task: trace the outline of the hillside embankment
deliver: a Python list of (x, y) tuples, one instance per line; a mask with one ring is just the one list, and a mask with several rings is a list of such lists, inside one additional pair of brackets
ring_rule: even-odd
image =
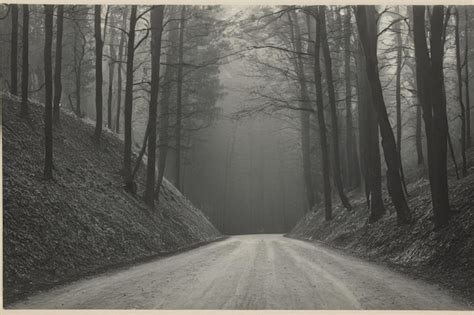
[(137, 177), (138, 193), (135, 197), (124, 190), (121, 176), (123, 143), (113, 132), (105, 131), (98, 146), (91, 137), (94, 127), (64, 110), (61, 114), (61, 126), (54, 129), (54, 179), (49, 181), (43, 179), (44, 143), (43, 105), (34, 102), (30, 103), (29, 120), (22, 119), (18, 116), (20, 105), (19, 99), (3, 94), (1, 98), (2, 113), (3, 169), (3, 253), (4, 305), (31, 293), (115, 267), (123, 266), (219, 239), (221, 235), (200, 210), (196, 208), (171, 184), (165, 179), (157, 210), (151, 212), (143, 203), (141, 195), (144, 190), (145, 165), (141, 167)]

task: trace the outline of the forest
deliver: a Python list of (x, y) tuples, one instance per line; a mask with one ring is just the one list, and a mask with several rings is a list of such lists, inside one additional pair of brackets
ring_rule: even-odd
[[(152, 209), (164, 175), (170, 178), (175, 186), (211, 215), (213, 222), (226, 232), (237, 233), (246, 224), (253, 231), (284, 231), (291, 227), (299, 216), (322, 203), (327, 221), (331, 219), (332, 203), (340, 201), (349, 212), (352, 208), (348, 192), (358, 190), (365, 193), (372, 223), (385, 214), (382, 192), (386, 188), (395, 207), (398, 224), (410, 223), (410, 208), (406, 200), (408, 181), (422, 177), (429, 179), (433, 215), (437, 228), (447, 224), (452, 213), (449, 206), (447, 167), (450, 160), (455, 164), (457, 177), (465, 177), (469, 170), (468, 150), (471, 145), (470, 77), (471, 21), (470, 7), (455, 6), (413, 7), (257, 7), (250, 12), (217, 6), (198, 7), (82, 6), (47, 6), (10, 5), (2, 7), (3, 41), (12, 43), (2, 45), (2, 89), (21, 98), (20, 116), (28, 120), (28, 98), (38, 99), (45, 104), (44, 150), (44, 177), (53, 179), (54, 151), (53, 130), (61, 131), (60, 108), (95, 122), (94, 141), (98, 146), (105, 129), (123, 137), (123, 184), (128, 193), (141, 195)], [(258, 123), (270, 130), (266, 140), (263, 131), (252, 131), (249, 141), (235, 149), (236, 129), (259, 117), (271, 117)], [(136, 192), (135, 176), (144, 156), (147, 162), (146, 191)], [(210, 161), (194, 162), (210, 141), (215, 141)], [(205, 130), (213, 127), (215, 133), (225, 132), (225, 139), (215, 139)], [(232, 164), (239, 159), (245, 159), (244, 165), (232, 171)], [(246, 148), (251, 157), (243, 157)], [(241, 131), (236, 138), (246, 137)], [(223, 78), (222, 71), (231, 75)]]
[[(16, 209), (23, 207), (21, 198), (32, 200), (37, 191), (28, 181), (40, 182), (43, 199), (68, 188), (68, 181), (89, 183), (89, 188), (107, 196), (109, 189), (138, 205), (136, 210), (158, 224), (181, 224), (181, 214), (170, 214), (169, 202), (185, 198), (206, 216), (195, 219), (205, 225), (213, 239), (219, 233), (226, 235), (286, 233), (291, 237), (310, 240), (337, 234), (330, 242), (369, 233), (405, 243), (392, 250), (405, 249), (416, 239), (428, 238), (442, 248), (441, 241), (430, 233), (441, 233), (463, 250), (463, 258), (472, 253), (474, 180), (471, 100), (474, 58), (474, 7), (457, 5), (411, 6), (386, 5), (242, 6), (212, 5), (53, 5), (8, 4), (0, 5), (0, 76), (4, 161), (4, 240), (21, 230), (19, 222), (36, 219), (22, 210), (23, 219), (14, 219)], [(36, 151), (23, 167), (14, 164), (32, 151), (33, 141)], [(188, 239), (207, 240), (194, 225)], [(80, 146), (78, 153), (62, 152), (69, 145)], [(160, 235), (172, 235), (170, 227), (160, 228)], [(472, 257), (463, 262), (463, 268), (472, 268)], [(419, 226), (426, 234), (409, 237), (416, 234)], [(15, 181), (26, 185), (16, 190)], [(100, 227), (103, 216), (95, 219)]]

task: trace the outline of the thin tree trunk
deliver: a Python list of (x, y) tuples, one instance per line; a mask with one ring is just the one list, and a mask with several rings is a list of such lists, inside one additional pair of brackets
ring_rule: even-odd
[(399, 224), (405, 224), (411, 222), (411, 215), (403, 189), (401, 180), (400, 169), (400, 163), (397, 152), (395, 138), (388, 117), (379, 76), (377, 62), (377, 31), (375, 16), (376, 11), (374, 6), (358, 6), (356, 11), (357, 23), (359, 34), (364, 50), (367, 76), (369, 81), (373, 105), (379, 125), (381, 134), (385, 160), (388, 168), (387, 173), (387, 184), (389, 193), (391, 197), (397, 213), (397, 220)]
[(82, 61), (84, 56), (85, 50), (85, 42), (82, 42), (81, 49), (81, 57), (78, 56), (78, 33), (81, 31), (77, 29), (80, 27), (76, 24), (74, 27), (74, 67), (75, 79), (74, 81), (75, 85), (76, 105), (76, 109), (75, 111), (77, 116), (80, 117), (82, 116), (81, 107), (81, 73)]
[[(179, 32), (178, 23), (175, 18), (170, 21), (170, 31), (168, 37), (170, 47), (167, 53), (165, 70), (163, 78), (162, 93), (159, 110), (159, 147), (158, 170), (158, 176), (155, 193), (158, 197), (163, 180), (166, 164), (169, 142), (169, 115), (170, 117), (169, 108), (173, 82), (175, 82), (176, 70), (174, 65), (177, 60), (179, 41)], [(170, 14), (174, 13), (174, 7), (168, 7), (172, 10), (169, 10)]]
[(449, 219), (449, 194), (447, 176), (447, 147), (448, 125), (446, 109), (446, 101), (444, 93), (443, 57), (444, 51), (444, 40), (442, 40), (443, 28), (444, 6), (434, 6), (431, 22), (431, 45), (430, 43), (433, 74), (433, 86), (431, 90), (433, 103), (433, 126), (434, 127), (433, 135), (435, 147), (434, 158), (435, 171), (434, 175), (435, 191), (433, 205), (436, 210), (435, 215), (435, 226), (440, 227), (446, 225)]
[(456, 7), (454, 15), (455, 17), (455, 45), (456, 61), (456, 65), (458, 84), (458, 99), (460, 107), (461, 130), (460, 135), (461, 150), (462, 162), (462, 175), (464, 178), (467, 174), (466, 157), (466, 114), (465, 107), (463, 101), (463, 88), (462, 71), (460, 47), (459, 32), (459, 12)]
[(54, 5), (45, 5), (45, 35), (44, 58), (45, 84), (45, 115), (44, 119), (45, 123), (45, 153), (44, 176), (47, 179), (53, 179), (52, 169), (53, 171), (53, 137), (52, 122), (53, 110), (52, 106), (53, 96), (52, 60), (52, 48), (53, 26), (53, 21)]
[(63, 27), (64, 5), (57, 5), (57, 15), (56, 22), (57, 24), (56, 43), (55, 69), (54, 76), (54, 89), (53, 112), (53, 122), (57, 127), (60, 123), (60, 103), (62, 91), (61, 72), (62, 74), (62, 47)]
[(293, 11), (288, 13), (288, 17), (291, 31), (291, 40), (293, 45), (293, 49), (296, 51), (294, 65), (295, 71), (297, 74), (300, 88), (301, 102), (300, 106), (301, 110), (300, 112), (301, 130), (301, 140), (303, 164), (303, 173), (305, 185), (305, 193), (307, 200), (307, 206), (306, 210), (310, 211), (314, 205), (314, 189), (312, 179), (310, 147), (309, 131), (310, 125), (309, 99), (302, 57), (302, 51), (301, 36), (297, 20), (296, 13)]
[(324, 114), (324, 109), (323, 94), (321, 76), (320, 61), (321, 39), (321, 22), (322, 24), (320, 12), (318, 12), (316, 23), (316, 34), (314, 56), (314, 77), (317, 97), (316, 101), (319, 130), (320, 141), (322, 161), (321, 166), (321, 173), (323, 174), (324, 190), (325, 214), (325, 220), (328, 221), (332, 219), (332, 202), (330, 178), (330, 162), (326, 131), (326, 126)]
[(28, 102), (28, 93), (29, 71), (29, 40), (28, 36), (29, 32), (29, 5), (22, 5), (23, 10), (22, 33), (22, 60), (21, 93), (22, 99), (20, 113), (20, 117), (28, 117), (29, 113)]
[[(116, 117), (116, 121), (115, 130), (117, 134), (120, 133), (120, 121), (121, 111), (122, 89), (122, 75), (123, 51), (125, 42), (126, 34), (122, 32), (119, 47), (119, 51), (117, 75), (117, 87), (118, 85), (117, 94), (117, 100)], [(122, 24), (124, 28), (126, 25), (127, 15), (127, 11), (128, 10), (124, 9), (123, 16), (123, 22)]]
[(103, 103), (102, 92), (103, 77), (102, 70), (102, 63), (103, 45), (101, 31), (101, 5), (95, 5), (94, 8), (95, 9), (94, 22), (95, 49), (96, 65), (95, 63), (96, 81), (95, 87), (96, 117), (96, 124), (94, 136), (97, 143), (99, 143), (102, 131), (103, 118), (102, 107)]
[[(112, 124), (112, 112), (113, 90), (113, 83), (115, 63), (117, 62), (117, 57), (115, 51), (114, 45), (115, 37), (115, 30), (110, 30), (111, 35), (110, 36), (110, 40), (109, 49), (111, 61), (109, 63), (109, 78), (108, 87), (107, 110), (107, 127), (111, 130), (113, 129)], [(114, 16), (111, 12), (110, 21), (111, 25), (115, 26), (114, 20)]]
[[(401, 84), (402, 62), (402, 44), (401, 29), (400, 25), (401, 23), (400, 21), (395, 24), (396, 40), (397, 49), (396, 66), (396, 121), (397, 127), (396, 131), (397, 141), (397, 148), (398, 158), (400, 162), (400, 174), (405, 194), (408, 195), (405, 180), (403, 167), (403, 163), (401, 154), (402, 138), (402, 122), (401, 99)], [(396, 13), (399, 14), (399, 7), (397, 4), (396, 9)]]
[(125, 189), (134, 194), (136, 190), (131, 174), (131, 162), (132, 150), (131, 146), (132, 142), (132, 120), (133, 98), (133, 80), (134, 76), (133, 72), (134, 54), (135, 30), (137, 11), (137, 5), (131, 6), (130, 25), (128, 35), (127, 57), (126, 74), (124, 120), (124, 166), (123, 166)]
[(147, 170), (145, 194), (144, 198), (146, 203), (150, 208), (154, 207), (155, 176), (156, 164), (156, 126), (157, 116), (158, 96), (159, 90), (160, 68), (161, 45), (163, 22), (163, 14), (164, 8), (163, 4), (158, 6), (153, 6), (151, 13), (151, 33), (152, 37), (151, 42), (152, 71), (151, 86), (151, 96), (149, 108), (149, 117), (148, 128), (149, 134), (148, 149)]
[(344, 192), (340, 168), (339, 143), (339, 135), (337, 114), (336, 105), (335, 93), (332, 72), (332, 65), (326, 29), (325, 6), (321, 6), (319, 13), (320, 17), (321, 39), (323, 54), (325, 62), (326, 81), (327, 83), (331, 117), (331, 128), (332, 134), (331, 136), (333, 149), (334, 161), (333, 167), (334, 171), (334, 182), (342, 203), (347, 210), (352, 210), (352, 208), (347, 197)]
[[(423, 144), (422, 137), (422, 115), (424, 103), (423, 100), (423, 85), (422, 76), (419, 72), (421, 68), (416, 66), (416, 62), (414, 63), (408, 63), (413, 74), (417, 75), (416, 76), (416, 93), (418, 101), (416, 105), (416, 120), (415, 141), (417, 153), (417, 164), (420, 165), (424, 164)], [(407, 9), (408, 14), (410, 22), (410, 29), (413, 30), (414, 28), (413, 9)], [(407, 35), (411, 37), (414, 42), (414, 33), (413, 31)], [(427, 146), (430, 147), (431, 146), (427, 135)], [(426, 120), (425, 122), (425, 130), (429, 130), (430, 126), (426, 126)], [(430, 124), (430, 117), (427, 122)], [(429, 156), (429, 152), (427, 155)]]
[(465, 80), (464, 78), (466, 92), (465, 93), (466, 97), (465, 102), (466, 100), (465, 108), (466, 106), (466, 147), (470, 149), (472, 141), (471, 134), (471, 120), (470, 101), (469, 78), (469, 25), (470, 23), (468, 11), (468, 7), (466, 6), (464, 7), (465, 13), (465, 32), (464, 36), (465, 40), (465, 57), (464, 55), (465, 61)]
[(358, 169), (358, 162), (357, 151), (354, 144), (354, 138), (355, 138), (353, 125), (352, 104), (351, 67), (351, 35), (352, 31), (351, 22), (351, 8), (347, 7), (344, 23), (344, 62), (345, 84), (346, 126), (346, 156), (348, 175), (348, 179), (349, 187), (354, 187), (360, 185), (360, 175)]
[(185, 22), (186, 6), (183, 5), (181, 9), (180, 26), (179, 44), (178, 57), (178, 65), (177, 88), (177, 103), (175, 135), (176, 143), (175, 179), (175, 185), (178, 190), (181, 190), (181, 176), (180, 172), (181, 162), (181, 150), (182, 116), (182, 94), (183, 72), (183, 57), (184, 53), (183, 49), (184, 39)]
[(18, 33), (19, 29), (18, 22), (18, 4), (11, 4), (11, 20), (12, 24), (11, 45), (11, 73), (10, 92), (14, 95), (18, 95)]

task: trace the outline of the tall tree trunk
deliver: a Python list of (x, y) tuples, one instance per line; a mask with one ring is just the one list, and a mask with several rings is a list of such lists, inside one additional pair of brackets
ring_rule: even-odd
[[(109, 66), (108, 92), (107, 105), (107, 127), (111, 130), (113, 129), (112, 124), (112, 112), (113, 90), (113, 83), (115, 63), (117, 62), (117, 58), (114, 46), (115, 44), (115, 30), (110, 30), (111, 36), (110, 34), (110, 39), (109, 50), (111, 61), (110, 59)], [(115, 26), (113, 13), (110, 13), (110, 25)]]
[(316, 22), (316, 33), (314, 55), (314, 76), (316, 91), (316, 101), (320, 141), (322, 162), (321, 165), (321, 173), (323, 174), (324, 190), (325, 216), (326, 221), (331, 220), (332, 218), (332, 202), (330, 178), (330, 162), (326, 131), (326, 126), (324, 114), (324, 107), (320, 63), (321, 37), (321, 32), (322, 28), (321, 26), (322, 20), (319, 11), (321, 9), (316, 9), (318, 12)]
[(296, 13), (293, 11), (288, 13), (288, 17), (291, 31), (291, 39), (295, 53), (295, 61), (293, 62), (296, 74), (297, 74), (300, 88), (301, 104), (300, 102), (301, 139), (303, 166), (303, 172), (305, 187), (305, 193), (307, 200), (307, 211), (310, 211), (314, 205), (314, 189), (312, 179), (310, 147), (310, 114), (309, 99), (302, 56), (302, 51), (301, 36)]
[(135, 30), (137, 15), (137, 6), (133, 5), (131, 8), (130, 23), (128, 34), (127, 59), (126, 72), (126, 78), (124, 112), (124, 163), (123, 170), (125, 189), (134, 194), (136, 191), (131, 174), (132, 138), (132, 117), (133, 101), (134, 59)]
[(95, 49), (96, 65), (95, 63), (96, 81), (95, 87), (96, 117), (96, 124), (94, 136), (97, 143), (99, 144), (102, 130), (103, 118), (102, 104), (103, 103), (102, 94), (102, 86), (103, 82), (102, 65), (103, 45), (101, 31), (101, 5), (94, 5), (95, 12), (94, 17), (94, 29), (95, 45), (96, 45)]
[(80, 117), (82, 116), (81, 105), (81, 89), (82, 61), (84, 56), (85, 50), (85, 44), (84, 42), (80, 45), (81, 49), (81, 53), (80, 57), (78, 53), (79, 47), (78, 41), (79, 42), (78, 36), (80, 32), (79, 25), (74, 25), (74, 32), (73, 36), (74, 42), (74, 67), (75, 79), (74, 81), (75, 87), (76, 103), (76, 107), (75, 111), (77, 116)]
[(420, 100), (423, 110), (423, 117), (425, 124), (425, 130), (427, 142), (428, 162), (429, 174), (435, 226), (440, 227), (446, 224), (449, 218), (449, 201), (447, 181), (447, 145), (448, 131), (445, 102), (443, 89), (444, 85), (443, 78), (443, 43), (442, 39), (444, 10), (442, 6), (434, 6), (431, 21), (431, 58), (430, 58), (426, 41), (425, 22), (425, 6), (413, 6), (414, 34), (417, 82)]
[(334, 171), (334, 182), (338, 192), (339, 196), (344, 207), (350, 211), (352, 208), (347, 197), (344, 192), (340, 169), (339, 142), (339, 135), (337, 114), (336, 105), (335, 93), (332, 72), (332, 65), (326, 29), (325, 6), (321, 6), (319, 11), (321, 34), (321, 39), (323, 54), (325, 62), (326, 81), (327, 83), (331, 117), (331, 128), (332, 134), (331, 136), (333, 149), (334, 161), (333, 167)]
[(435, 126), (433, 133), (434, 142), (435, 146), (434, 159), (435, 172), (433, 177), (435, 185), (434, 197), (435, 221), (436, 226), (439, 227), (446, 225), (449, 218), (449, 202), (447, 172), (447, 144), (448, 126), (446, 108), (446, 101), (444, 93), (443, 57), (444, 51), (444, 42), (442, 39), (443, 30), (444, 6), (434, 6), (431, 22), (431, 57), (433, 72), (433, 86), (431, 90), (433, 103), (433, 126)]
[[(413, 83), (411, 85), (416, 91), (416, 95), (418, 100), (416, 104), (416, 115), (415, 138), (415, 143), (417, 154), (417, 165), (423, 165), (424, 163), (423, 143), (422, 138), (422, 105), (420, 102), (423, 98), (421, 94), (421, 84), (419, 81), (420, 77), (417, 73), (416, 63), (411, 61), (411, 59), (407, 59), (406, 62), (410, 69), (412, 73), (416, 78), (416, 89)], [(407, 12), (409, 20), (409, 29), (413, 30), (413, 9), (409, 8), (408, 7)], [(410, 31), (407, 36), (413, 41), (413, 31)]]
[(367, 76), (369, 81), (373, 105), (377, 118), (381, 134), (385, 160), (388, 168), (387, 173), (387, 184), (389, 193), (391, 197), (397, 213), (397, 220), (399, 224), (405, 224), (411, 222), (411, 215), (403, 189), (401, 180), (400, 169), (400, 162), (398, 157), (395, 139), (390, 123), (384, 101), (382, 89), (378, 71), (377, 44), (377, 31), (375, 16), (376, 11), (374, 6), (358, 6), (356, 12), (356, 16), (360, 39), (364, 49)]
[(22, 33), (22, 60), (21, 93), (22, 99), (20, 113), (20, 117), (28, 117), (29, 113), (28, 104), (28, 98), (29, 66), (29, 40), (28, 36), (29, 32), (29, 5), (22, 5), (23, 10)]
[(382, 195), (382, 175), (380, 157), (379, 134), (379, 127), (374, 112), (373, 104), (369, 92), (369, 84), (365, 70), (365, 66), (364, 53), (359, 43), (357, 58), (357, 81), (359, 117), (359, 140), (362, 174), (364, 174), (365, 189), (365, 193), (367, 201), (367, 206), (370, 212), (369, 222), (374, 222), (380, 219), (386, 212), (383, 202)]
[[(117, 75), (117, 87), (118, 85), (117, 94), (117, 100), (116, 117), (116, 121), (115, 130), (117, 134), (120, 133), (120, 121), (121, 111), (122, 89), (122, 71), (123, 55), (123, 51), (125, 42), (126, 34), (122, 32), (119, 47), (119, 51)], [(123, 16), (123, 22), (122, 24), (125, 29), (127, 17), (127, 11), (128, 10), (124, 9)]]
[(144, 199), (148, 206), (152, 208), (154, 207), (155, 175), (156, 165), (156, 127), (157, 117), (158, 95), (159, 90), (160, 68), (161, 44), (163, 21), (163, 14), (164, 8), (163, 4), (158, 6), (153, 6), (151, 13), (151, 33), (152, 37), (151, 44), (152, 71), (151, 86), (151, 96), (149, 108), (149, 123), (148, 121), (149, 132), (147, 170), (145, 194)]
[(470, 101), (469, 78), (469, 25), (470, 23), (468, 11), (468, 7), (466, 6), (464, 7), (465, 13), (465, 35), (464, 33), (465, 41), (465, 77), (464, 81), (465, 83), (466, 105), (465, 103), (466, 109), (466, 147), (470, 149), (472, 141), (471, 134), (471, 120)]
[(11, 4), (11, 20), (12, 24), (11, 43), (11, 73), (10, 92), (14, 95), (18, 95), (18, 33), (19, 29), (18, 22), (18, 4)]
[(54, 80), (54, 89), (53, 112), (53, 121), (55, 125), (60, 125), (60, 103), (62, 91), (61, 72), (62, 74), (62, 47), (63, 27), (64, 5), (57, 5), (57, 17), (56, 21), (57, 25), (56, 41), (56, 48)]
[(378, 220), (385, 214), (386, 210), (384, 206), (382, 197), (381, 170), (381, 162), (379, 142), (379, 127), (374, 112), (373, 104), (369, 92), (369, 84), (365, 70), (366, 66), (361, 45), (359, 44), (358, 51), (357, 68), (358, 78), (357, 76), (358, 95), (360, 144), (361, 166), (364, 176), (367, 205), (370, 211), (369, 222), (374, 222)]
[(360, 175), (358, 169), (358, 162), (357, 151), (354, 144), (354, 138), (355, 138), (353, 125), (352, 104), (351, 67), (351, 36), (352, 32), (351, 19), (351, 9), (349, 6), (346, 11), (344, 22), (344, 62), (345, 84), (345, 94), (346, 116), (346, 158), (348, 174), (348, 182), (350, 187), (358, 186), (360, 183)]
[(52, 126), (53, 110), (52, 106), (53, 96), (52, 60), (52, 48), (53, 26), (53, 21), (54, 5), (45, 5), (45, 35), (44, 58), (45, 84), (45, 114), (44, 118), (45, 124), (45, 153), (44, 176), (47, 179), (53, 179), (52, 169), (53, 171), (53, 133)]
[(458, 84), (458, 99), (460, 107), (461, 128), (460, 137), (461, 148), (462, 164), (462, 175), (464, 178), (467, 174), (466, 157), (466, 113), (464, 104), (463, 99), (463, 88), (462, 71), (460, 47), (459, 32), (459, 12), (456, 7), (454, 15), (455, 17), (455, 45), (456, 61), (456, 65)]
[(184, 40), (185, 22), (186, 6), (183, 5), (181, 9), (180, 26), (179, 44), (178, 57), (178, 65), (177, 88), (176, 125), (175, 130), (176, 147), (175, 176), (175, 185), (177, 189), (181, 191), (181, 176), (180, 172), (181, 164), (181, 150), (182, 116), (182, 96), (183, 74), (183, 58), (184, 52), (183, 48)]
[[(397, 127), (396, 131), (397, 141), (397, 148), (398, 158), (400, 162), (400, 174), (404, 190), (407, 195), (408, 195), (405, 182), (403, 167), (403, 163), (401, 155), (402, 137), (402, 122), (401, 99), (401, 84), (402, 62), (402, 42), (400, 20), (395, 24), (396, 42), (397, 47), (396, 68), (396, 121)], [(396, 9), (396, 13), (399, 14), (399, 7), (397, 4)]]
[[(168, 36), (169, 48), (166, 57), (166, 64), (164, 72), (161, 97), (159, 109), (159, 146), (158, 169), (158, 177), (155, 192), (158, 197), (159, 195), (165, 171), (168, 150), (169, 142), (169, 115), (170, 117), (169, 108), (173, 82), (176, 82), (176, 66), (179, 42), (179, 29), (177, 19), (170, 19), (170, 31)], [(179, 8), (171, 6), (169, 11), (170, 17)]]

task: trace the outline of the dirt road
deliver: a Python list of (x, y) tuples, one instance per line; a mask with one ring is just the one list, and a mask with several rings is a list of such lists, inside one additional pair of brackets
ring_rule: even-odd
[(38, 294), (8, 307), (19, 309), (42, 308), (55, 309), (59, 308), (74, 309), (269, 309), (469, 309), (468, 305), (458, 300), (439, 288), (394, 272), (384, 267), (349, 256), (325, 247), (283, 237), (279, 235), (247, 235), (233, 237), (183, 253), (80, 281)]

